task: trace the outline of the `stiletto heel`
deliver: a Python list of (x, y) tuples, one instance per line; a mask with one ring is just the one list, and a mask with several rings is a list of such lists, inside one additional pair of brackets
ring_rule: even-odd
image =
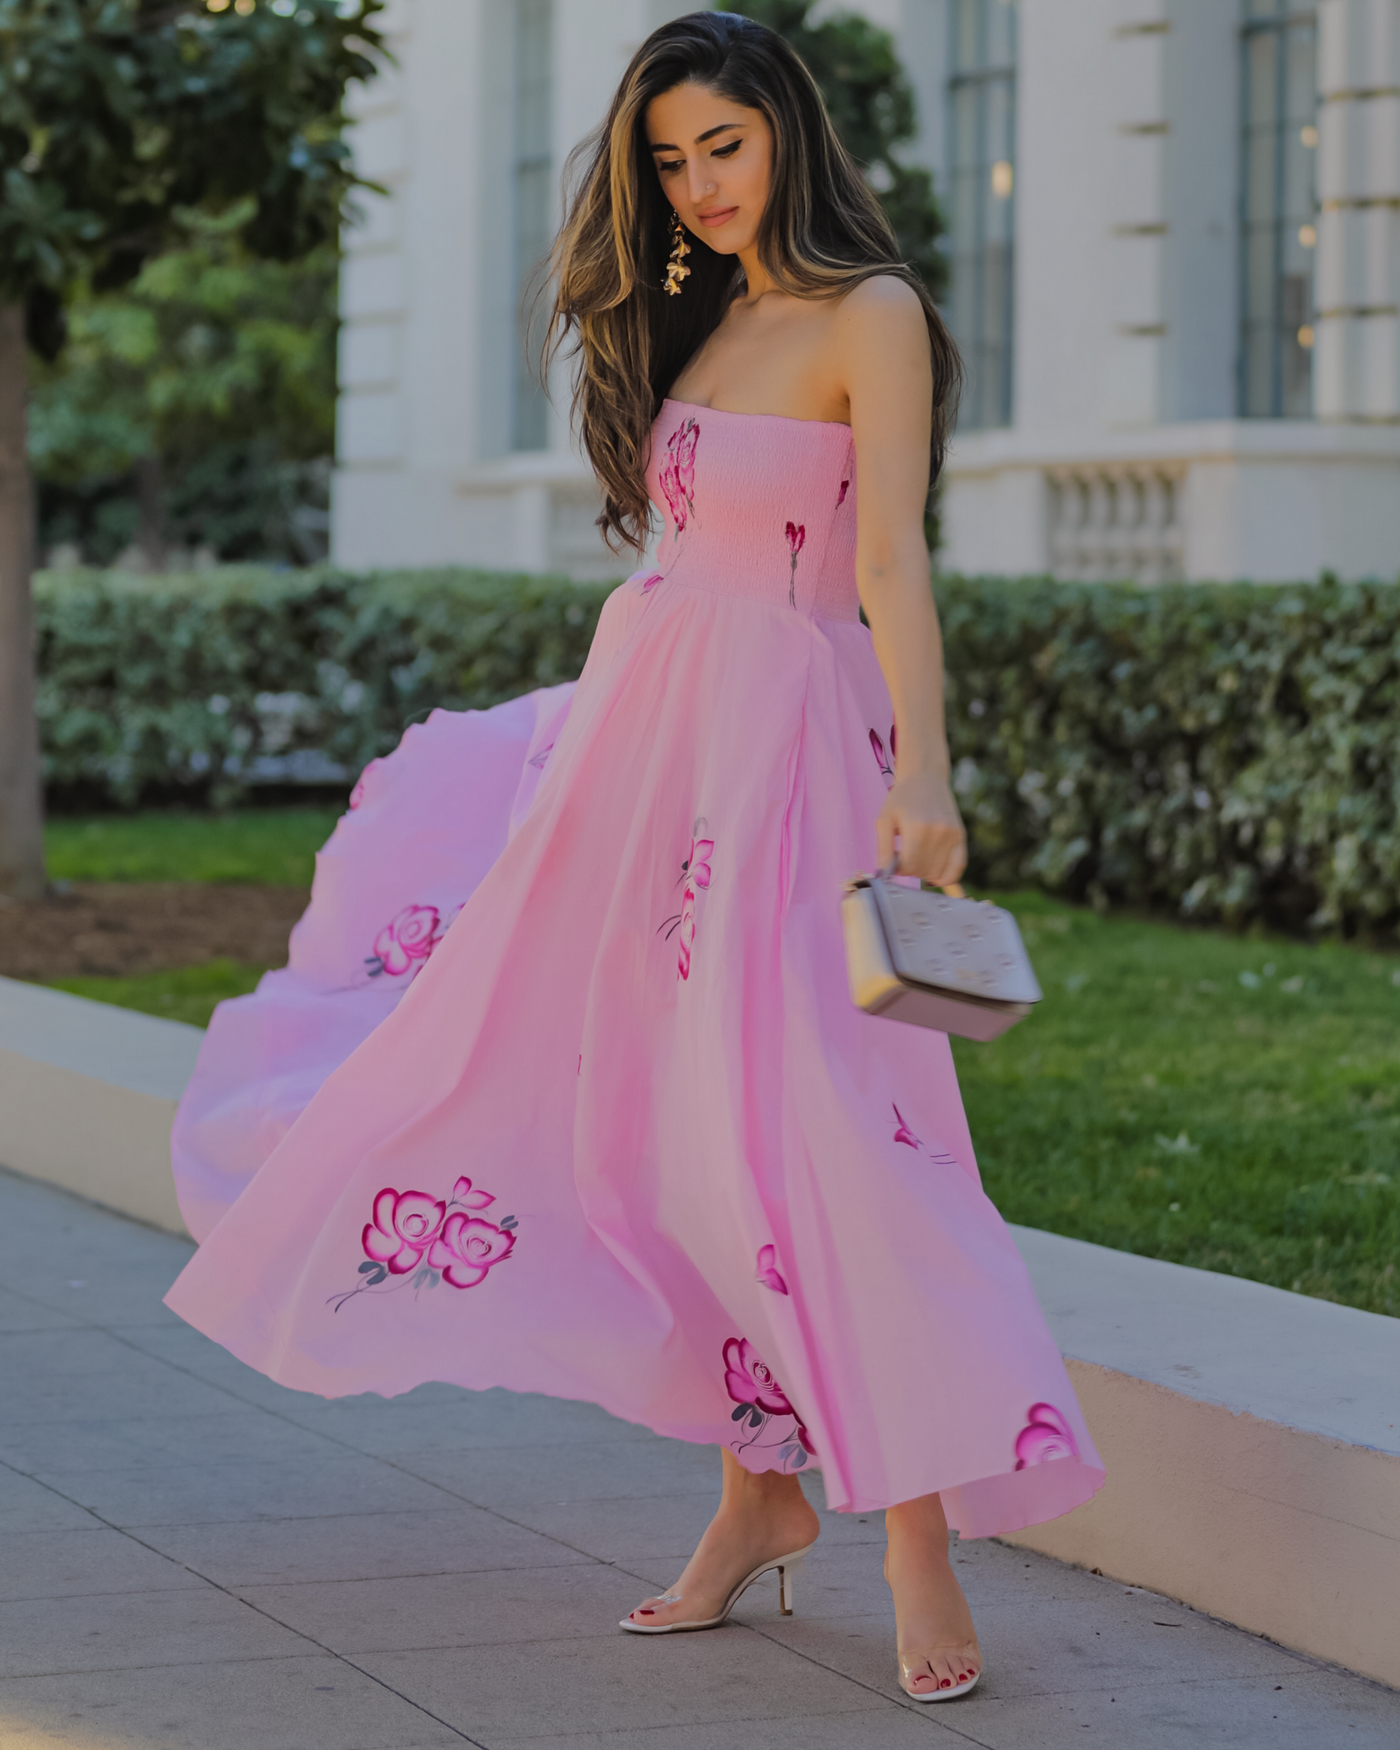
[[(638, 1623), (630, 1617), (622, 1620), (618, 1626), (629, 1632), (653, 1635), (713, 1628), (724, 1623), (744, 1592), (765, 1573), (776, 1569), (779, 1577), (779, 1606), (781, 1615), (792, 1616), (793, 1578), (813, 1544), (800, 1550), (765, 1561), (744, 1577), (732, 1591), (719, 1614), (705, 1620), (691, 1620), (661, 1625)], [(678, 1593), (660, 1595), (659, 1603), (675, 1603), (681, 1601)]]
[(794, 1590), (794, 1578), (803, 1565), (803, 1554), (799, 1553), (783, 1562), (778, 1567), (780, 1615), (791, 1616), (793, 1612)]

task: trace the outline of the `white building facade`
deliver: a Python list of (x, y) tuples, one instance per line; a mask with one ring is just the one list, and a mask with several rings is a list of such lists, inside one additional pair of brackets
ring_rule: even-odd
[[(893, 31), (919, 101), (921, 130), (908, 155), (931, 168), (949, 226), (948, 316), (968, 364), (968, 386), (942, 495), (943, 565), (968, 571), (1159, 580), (1391, 575), (1400, 571), (1400, 0), (868, 0), (854, 8)], [(566, 152), (598, 122), (625, 63), (649, 29), (688, 8), (659, 0), (397, 0), (390, 29), (398, 64), (361, 95), (353, 139), (361, 171), (386, 186), (349, 238), (343, 281), (339, 457), (333, 496), (333, 556), (350, 566), (464, 564), (609, 577), (627, 568), (600, 545), (591, 475), (569, 440), (566, 378), (545, 398), (527, 371), (525, 290), (556, 223)]]

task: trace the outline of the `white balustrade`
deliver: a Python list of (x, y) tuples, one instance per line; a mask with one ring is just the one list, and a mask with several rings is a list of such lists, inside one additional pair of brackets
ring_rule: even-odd
[(1049, 555), (1052, 574), (1063, 580), (1098, 581), (1125, 580), (1148, 584), (1177, 580), (1183, 576), (1182, 484), (1186, 470), (1162, 464), (1052, 468), (1046, 470), (1049, 505)]

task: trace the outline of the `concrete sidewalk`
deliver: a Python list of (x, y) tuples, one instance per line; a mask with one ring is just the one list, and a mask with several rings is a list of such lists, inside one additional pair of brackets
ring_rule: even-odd
[(1392, 1750), (1400, 1743), (1400, 1694), (1319, 1665), (1145, 1593), (995, 1543), (966, 1544), (957, 1553), (989, 1663), (982, 1687), (964, 1702), (922, 1709), (898, 1694), (878, 1519), (824, 1514), (823, 1539), (799, 1582), (796, 1617), (779, 1619), (771, 1580), (752, 1591), (724, 1630), (657, 1641), (625, 1636), (613, 1625), (641, 1595), (671, 1583), (715, 1504), (716, 1457), (618, 1422), (592, 1406), (431, 1386), (389, 1403), (372, 1397), (328, 1403), (271, 1385), (168, 1315), (159, 1302), (189, 1246), (31, 1182), (0, 1173), (0, 1744), (7, 1750), (405, 1750), (466, 1744), (558, 1750), (891, 1750), (928, 1743), (1019, 1750), (1156, 1750), (1156, 1746)]

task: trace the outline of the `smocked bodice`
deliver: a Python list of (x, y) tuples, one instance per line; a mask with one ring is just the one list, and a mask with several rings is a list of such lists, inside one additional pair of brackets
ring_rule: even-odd
[(856, 490), (852, 433), (845, 425), (721, 411), (666, 399), (654, 428), (647, 480), (651, 498), (663, 513), (665, 526), (654, 556), (658, 577), (681, 586), (783, 606), (806, 616), (853, 620), (860, 616), (855, 576)]

